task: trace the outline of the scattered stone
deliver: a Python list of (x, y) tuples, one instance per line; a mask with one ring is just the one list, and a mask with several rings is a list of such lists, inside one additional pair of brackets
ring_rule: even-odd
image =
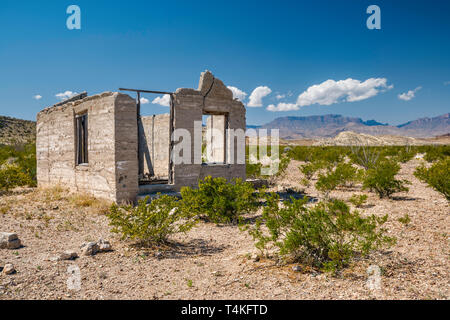
[(21, 247), (21, 242), (16, 233), (10, 233), (0, 232), (0, 249), (17, 249)]
[(296, 265), (297, 266), (293, 266), (292, 269), (294, 272), (301, 272), (301, 270), (302, 270), (300, 266)]
[(89, 243), (85, 243), (80, 247), (81, 249), (83, 254), (87, 256), (92, 256), (98, 253), (99, 251), (99, 247), (97, 243), (95, 242), (87, 242)]
[(3, 274), (7, 275), (11, 275), (15, 273), (16, 273), (15, 267), (11, 264), (6, 264), (3, 269)]
[(112, 251), (112, 247), (109, 241), (108, 241), (101, 239), (99, 241), (95, 242), (91, 242), (85, 243), (80, 247), (82, 251), (83, 254), (87, 256), (91, 256), (95, 255), (100, 252), (107, 252)]
[(108, 241), (101, 239), (97, 242), (97, 243), (100, 252), (107, 252), (112, 251), (112, 247), (109, 241)]
[(255, 254), (252, 254), (251, 258), (253, 262), (258, 262), (260, 261), (260, 257), (259, 255), (254, 253)]
[(65, 252), (60, 254), (57, 258), (58, 261), (67, 260), (74, 260), (78, 258), (78, 254), (74, 251), (65, 251)]

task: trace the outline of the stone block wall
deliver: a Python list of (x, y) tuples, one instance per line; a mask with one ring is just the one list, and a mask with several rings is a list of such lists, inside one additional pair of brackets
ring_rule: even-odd
[[(107, 92), (102, 94), (67, 103), (59, 106), (48, 108), (40, 112), (37, 117), (37, 136), (36, 140), (37, 154), (37, 179), (39, 187), (48, 187), (59, 185), (68, 188), (72, 191), (89, 193), (97, 197), (109, 199), (113, 201), (134, 201), (138, 191), (137, 173), (137, 135), (136, 104), (129, 96), (118, 93)], [(75, 116), (87, 112), (88, 118), (88, 164), (76, 165), (76, 131)]]
[[(233, 99), (233, 93), (224, 85), (222, 81), (216, 78), (207, 70), (201, 76), (198, 90), (190, 89), (178, 89), (174, 95), (174, 130), (179, 128), (188, 130), (191, 135), (191, 164), (179, 164), (174, 166), (174, 178), (175, 188), (179, 189), (183, 186), (197, 187), (199, 179), (202, 179), (207, 176), (218, 177), (224, 177), (229, 180), (236, 178), (241, 178), (245, 180), (246, 176), (245, 163), (245, 155), (243, 163), (238, 163), (237, 158), (238, 152), (245, 154), (245, 142), (238, 145), (235, 140), (232, 141), (228, 136), (226, 140), (226, 148), (227, 161), (223, 164), (200, 164), (202, 159), (195, 159), (196, 154), (201, 156), (201, 128), (194, 128), (194, 121), (202, 122), (202, 118), (203, 114), (217, 115), (226, 115), (229, 129), (241, 129), (244, 133), (246, 128), (245, 107), (240, 101)], [(245, 135), (242, 135), (243, 141), (245, 141)], [(200, 133), (196, 133), (199, 129)], [(196, 137), (198, 141), (193, 138)]]

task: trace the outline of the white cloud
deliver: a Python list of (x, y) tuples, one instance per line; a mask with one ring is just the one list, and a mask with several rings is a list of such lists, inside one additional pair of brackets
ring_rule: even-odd
[(299, 106), (297, 104), (293, 103), (278, 103), (277, 106), (276, 106), (272, 104), (267, 107), (267, 110), (270, 111), (274, 112), (279, 111), (292, 111), (299, 110)]
[(336, 81), (332, 80), (328, 80), (318, 85), (314, 85), (310, 87), (297, 98), (297, 105), (301, 107), (314, 104), (325, 105), (331, 105), (343, 101), (352, 102), (364, 100), (377, 95), (382, 90), (392, 89), (393, 85), (387, 86), (387, 78), (370, 78), (363, 82), (349, 78), (350, 79)]
[(450, 81), (445, 81), (444, 84), (445, 86), (450, 85)]
[(285, 94), (281, 95), (283, 94), (278, 94), (276, 97), (277, 100), (280, 100), (285, 98), (287, 96)]
[(262, 99), (271, 93), (272, 91), (269, 87), (265, 86), (260, 86), (253, 90), (253, 91), (249, 98), (248, 108), (249, 107), (262, 107)]
[(143, 104), (148, 104), (151, 102), (149, 100), (143, 97), (140, 98), (140, 103)]
[(400, 100), (409, 101), (414, 98), (417, 91), (418, 91), (423, 88), (421, 87), (417, 87), (417, 88), (413, 90), (409, 90), (408, 92), (397, 95)]
[(247, 93), (241, 90), (236, 87), (232, 86), (228, 86), (227, 88), (231, 90), (233, 93), (233, 98), (237, 98), (238, 99), (242, 102), (246, 99)]
[(320, 84), (311, 86), (308, 89), (298, 96), (296, 103), (289, 103), (281, 102), (276, 105), (272, 104), (267, 107), (267, 111), (293, 111), (298, 110), (302, 107), (315, 104), (324, 105), (330, 105), (344, 101), (349, 102), (361, 101), (375, 96), (380, 92), (388, 90), (393, 88), (393, 85), (387, 85), (387, 78), (371, 78), (364, 81), (357, 80), (349, 78), (350, 79), (336, 81), (330, 79)]
[(155, 98), (152, 102), (152, 104), (160, 104), (158, 105), (169, 107), (170, 105), (170, 96), (169, 94), (163, 95), (165, 96)]
[(55, 96), (59, 99), (62, 100), (68, 99), (78, 94), (76, 92), (68, 91), (64, 91), (66, 92), (56, 94)]
[(42, 96), (40, 95), (35, 95), (34, 97), (33, 95), (33, 99), (38, 100), (42, 99)]

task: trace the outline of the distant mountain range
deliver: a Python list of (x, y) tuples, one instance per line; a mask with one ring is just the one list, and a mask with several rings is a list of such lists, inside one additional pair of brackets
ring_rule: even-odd
[(450, 113), (432, 118), (423, 118), (408, 122), (397, 126), (393, 126), (375, 121), (376, 120), (363, 121), (362, 119), (333, 114), (320, 116), (292, 117), (281, 117), (261, 126), (248, 126), (248, 128), (279, 129), (281, 138), (288, 139), (295, 139), (310, 138), (314, 139), (328, 137), (333, 137), (342, 132), (349, 131), (373, 135), (393, 135), (414, 137), (421, 138), (432, 137), (445, 134), (450, 133)]
[[(281, 117), (261, 126), (248, 125), (247, 128), (280, 129), (280, 138), (287, 139), (310, 139), (331, 138), (336, 136), (340, 133), (349, 131), (377, 136), (384, 135), (392, 135), (419, 138), (425, 138), (445, 135), (450, 134), (450, 113), (432, 118), (422, 118), (402, 124), (397, 126), (393, 126), (372, 120), (364, 121), (360, 118), (348, 117), (340, 115), (332, 115), (297, 117)], [(10, 144), (27, 142), (35, 139), (36, 122), (18, 119), (8, 117), (0, 116), (0, 144)]]

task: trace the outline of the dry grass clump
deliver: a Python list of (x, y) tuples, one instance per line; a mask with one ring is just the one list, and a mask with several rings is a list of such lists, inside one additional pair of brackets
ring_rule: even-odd
[(112, 203), (106, 200), (102, 199), (98, 199), (91, 195), (86, 193), (75, 193), (70, 196), (68, 200), (72, 204), (77, 207), (89, 208), (92, 213), (101, 214), (105, 214), (109, 212), (109, 209)]
[[(39, 202), (48, 206), (54, 206), (55, 208), (69, 206), (86, 209), (87, 213), (101, 214), (105, 214), (109, 212), (109, 209), (112, 203), (109, 200), (99, 199), (87, 193), (72, 193), (67, 189), (61, 186), (55, 186), (48, 188), (38, 188), (27, 194), (26, 195), (27, 198), (35, 203), (39, 203)], [(0, 206), (0, 214), (4, 206), (7, 211), (7, 205)]]
[(61, 186), (53, 186), (55, 187), (45, 188), (40, 188), (33, 192), (32, 197), (38, 196), (37, 200), (38, 199), (45, 203), (47, 203), (65, 200), (69, 191)]

